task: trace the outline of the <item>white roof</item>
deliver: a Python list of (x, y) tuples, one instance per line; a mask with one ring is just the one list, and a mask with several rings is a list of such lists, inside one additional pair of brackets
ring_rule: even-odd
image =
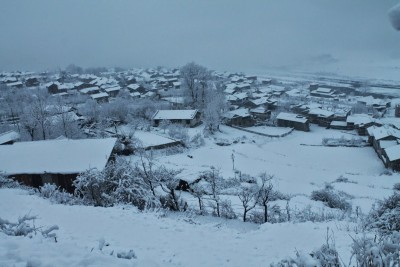
[(325, 110), (320, 108), (314, 108), (316, 109), (311, 109), (308, 113), (312, 115), (315, 115), (325, 117), (330, 117), (334, 115), (334, 113), (330, 111)]
[(117, 91), (121, 90), (121, 87), (119, 86), (114, 86), (116, 87), (105, 88), (104, 91), (109, 92)]
[(79, 90), (80, 92), (85, 94), (91, 92), (100, 90), (99, 89), (99, 87), (95, 86), (97, 87), (92, 87), (86, 88)]
[(250, 114), (248, 110), (249, 109), (242, 108), (241, 109), (233, 110), (228, 112), (223, 115), (226, 118), (243, 117), (247, 117), (251, 115)]
[(0, 134), (0, 144), (3, 144), (11, 141), (15, 141), (19, 139), (20, 138), (20, 134), (14, 131), (9, 131)]
[(99, 93), (91, 95), (92, 98), (95, 99), (101, 98), (103, 97), (107, 97), (110, 95), (106, 94), (108, 93), (102, 92), (100, 93)]
[(293, 121), (297, 122), (306, 123), (308, 121), (307, 118), (303, 117), (303, 116), (291, 113), (282, 112), (280, 113), (279, 113), (276, 119), (284, 120), (289, 121)]
[(30, 174), (55, 173), (68, 174), (79, 173), (89, 169), (94, 168), (101, 170), (105, 167), (116, 142), (116, 138), (108, 138), (106, 139), (87, 139), (73, 140), (69, 139), (63, 140), (54, 140), (23, 142), (19, 142), (12, 145), (0, 146), (0, 170), (10, 175), (15, 174)]
[(356, 125), (365, 124), (373, 122), (375, 120), (372, 117), (366, 114), (352, 114), (354, 115), (349, 115), (346, 120), (349, 123), (354, 123)]
[(162, 120), (180, 120), (193, 119), (196, 115), (198, 111), (196, 110), (159, 110), (153, 115), (153, 119), (157, 120), (161, 119)]
[(390, 161), (394, 161), (400, 159), (400, 145), (395, 145), (397, 146), (392, 146), (385, 149), (384, 149)]

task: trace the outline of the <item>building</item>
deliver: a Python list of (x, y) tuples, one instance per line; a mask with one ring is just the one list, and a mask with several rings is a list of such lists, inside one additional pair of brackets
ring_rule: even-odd
[(303, 116), (291, 113), (282, 112), (281, 111), (276, 118), (276, 122), (277, 126), (282, 127), (288, 127), (293, 128), (297, 130), (304, 131), (310, 131), (309, 122), (309, 120)]
[(20, 140), (20, 134), (14, 131), (9, 131), (0, 134), (0, 145), (10, 145)]
[(225, 124), (233, 126), (248, 127), (253, 126), (255, 123), (255, 119), (254, 121), (253, 117), (246, 108), (242, 108), (234, 110), (228, 112), (223, 115), (223, 120)]
[(74, 190), (72, 183), (76, 178), (78, 174), (90, 169), (96, 169), (100, 171), (104, 169), (110, 158), (117, 138), (108, 138), (106, 139), (88, 139), (72, 140), (68, 139), (25, 142), (19, 142), (12, 145), (0, 146), (0, 171), (20, 182), (32, 187), (39, 187), (47, 183), (52, 183), (57, 185), (70, 192)]
[(201, 121), (200, 119), (201, 115), (199, 111), (197, 110), (157, 110), (153, 116), (152, 119), (152, 125), (156, 127), (158, 127), (160, 123), (164, 122), (179, 123), (185, 126), (194, 127), (198, 125)]

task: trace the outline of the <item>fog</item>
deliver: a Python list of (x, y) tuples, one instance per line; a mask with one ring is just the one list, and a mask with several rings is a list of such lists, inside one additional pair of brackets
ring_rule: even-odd
[(64, 67), (71, 63), (81, 66), (132, 67), (179, 66), (193, 60), (210, 68), (225, 70), (250, 70), (268, 68), (290, 69), (300, 67), (304, 69), (350, 62), (353, 66), (400, 61), (400, 33), (395, 31), (388, 19), (388, 10), (399, 1), (393, 0), (307, 0), (297, 1), (289, 0), (247, 1), (225, 0), (180, 1), (174, 0), (167, 1), (87, 0), (83, 1), (71, 0), (25, 0), (3, 0), (1, 4), (0, 29), (1, 34), (0, 49), (0, 70), (40, 70)]

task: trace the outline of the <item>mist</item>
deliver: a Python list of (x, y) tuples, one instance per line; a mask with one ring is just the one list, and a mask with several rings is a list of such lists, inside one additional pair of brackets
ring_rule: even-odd
[(388, 19), (388, 10), (398, 2), (394, 0), (381, 1), (371, 0), (349, 0), (259, 1), (234, 1), (230, 0), (212, 1), (129, 1), (125, 0), (111, 1), (101, 0), (69, 1), (38, 0), (34, 1), (2, 0), (2, 16), (0, 16), (0, 31), (2, 35), (0, 46), (0, 70), (40, 70), (62, 68), (72, 63), (84, 67), (98, 66), (113, 67), (147, 67), (164, 66), (173, 67), (180, 66), (190, 61), (194, 61), (213, 69), (242, 71), (267, 68), (288, 69), (296, 68), (311, 69), (349, 64), (355, 67), (390, 62), (398, 62), (400, 58), (400, 34), (393, 29)]

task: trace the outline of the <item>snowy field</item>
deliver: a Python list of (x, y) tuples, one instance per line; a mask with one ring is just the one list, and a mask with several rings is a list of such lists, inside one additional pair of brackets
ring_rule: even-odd
[[(288, 256), (295, 256), (296, 251), (310, 252), (320, 247), (325, 241), (328, 228), (335, 238), (335, 246), (344, 262), (348, 263), (351, 255), (350, 248), (355, 232), (353, 223), (342, 221), (264, 224), (242, 223), (239, 219), (229, 220), (207, 216), (197, 216), (185, 213), (141, 212), (130, 206), (119, 206), (107, 208), (53, 204), (48, 200), (18, 189), (0, 189), (0, 218), (13, 221), (26, 214), (37, 215), (36, 226), (46, 226), (58, 225), (57, 243), (38, 234), (31, 238), (6, 236), (0, 232), (0, 266), (197, 266), (266, 266)], [(171, 168), (182, 170), (180, 177), (189, 181), (196, 179), (202, 171), (209, 170), (212, 165), (218, 169), (226, 180), (234, 177), (232, 154), (234, 155), (234, 168), (250, 175), (257, 175), (263, 171), (274, 176), (274, 188), (292, 196), (289, 205), (293, 210), (311, 206), (318, 210), (328, 209), (322, 203), (309, 200), (312, 190), (323, 188), (328, 182), (336, 189), (349, 193), (353, 210), (358, 206), (366, 214), (375, 201), (390, 196), (393, 184), (399, 181), (399, 175), (382, 175), (385, 169), (372, 147), (327, 147), (320, 145), (323, 138), (357, 137), (354, 132), (345, 132), (312, 126), (310, 133), (295, 131), (283, 138), (270, 138), (227, 127), (221, 125), (221, 132), (214, 136), (205, 138), (205, 145), (195, 149), (188, 149), (184, 153), (171, 155), (157, 154), (156, 161)], [(121, 252), (127, 252), (132, 249), (138, 259), (120, 259), (116, 255)], [(186, 192), (182, 195), (194, 209), (197, 203)], [(201, 131), (201, 127), (188, 129), (191, 136)], [(218, 146), (216, 140), (226, 140), (230, 145)], [(240, 212), (238, 200), (232, 199), (233, 207)], [(347, 178), (350, 182), (334, 182), (340, 176)], [(100, 249), (101, 239), (108, 245)]]

